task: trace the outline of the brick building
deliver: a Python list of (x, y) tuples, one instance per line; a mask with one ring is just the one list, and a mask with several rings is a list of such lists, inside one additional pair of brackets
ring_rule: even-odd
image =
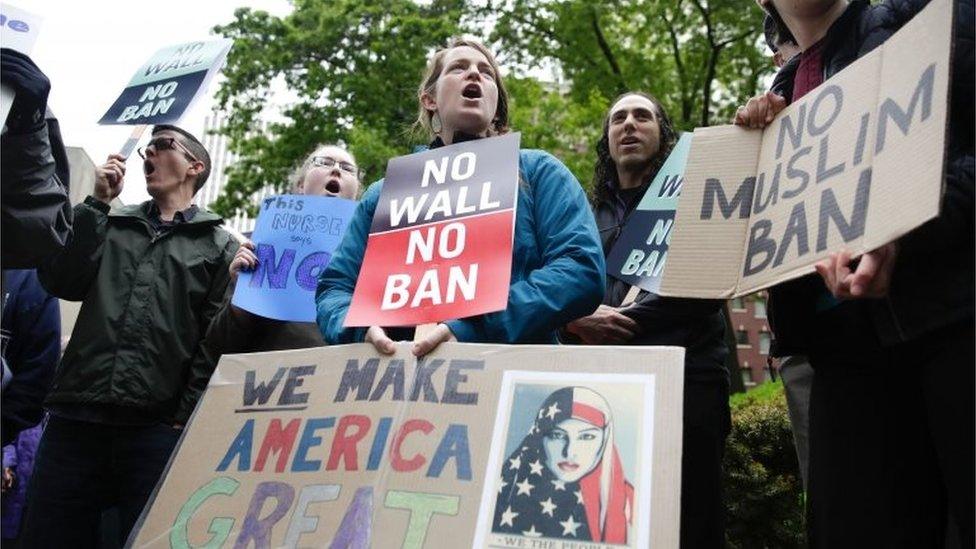
[(772, 335), (768, 325), (766, 305), (767, 301), (767, 293), (763, 291), (743, 297), (730, 300), (729, 307), (731, 322), (737, 344), (738, 361), (743, 382), (747, 389), (770, 379), (771, 375), (767, 363)]

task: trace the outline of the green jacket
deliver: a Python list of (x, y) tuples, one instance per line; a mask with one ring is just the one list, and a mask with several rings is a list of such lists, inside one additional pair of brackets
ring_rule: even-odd
[(213, 315), (220, 308), (229, 279), (228, 267), (239, 245), (230, 233), (219, 228), (221, 217), (201, 209), (189, 220), (156, 237), (147, 215), (151, 202), (123, 207), (109, 212), (109, 206), (91, 197), (74, 207), (74, 236), (62, 253), (38, 271), (43, 286), (51, 293), (65, 300), (84, 301), (47, 401), (47, 405), (109, 405), (165, 421), (186, 422), (207, 385), (216, 364), (202, 342)]

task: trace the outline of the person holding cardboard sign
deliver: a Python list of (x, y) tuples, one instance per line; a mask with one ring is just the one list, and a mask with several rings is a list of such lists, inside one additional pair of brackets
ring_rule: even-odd
[[(445, 341), (513, 343), (555, 343), (557, 327), (594, 309), (602, 298), (605, 268), (592, 215), (588, 211), (583, 189), (564, 165), (546, 152), (523, 150), (519, 154), (519, 173), (522, 181), (518, 190), (511, 281), (506, 310), (446, 321), (416, 343), (412, 352), (421, 357)], [(432, 134), (431, 148), (508, 133), (508, 98), (493, 54), (478, 41), (455, 40), (432, 56), (418, 93), (419, 107), (418, 124)], [(389, 354), (395, 351), (394, 339), (411, 339), (413, 330), (388, 330), (378, 326), (366, 328), (343, 328), (365, 252), (367, 235), (381, 193), (382, 181), (368, 188), (343, 240), (326, 271), (320, 277), (317, 297), (319, 326), (328, 343), (369, 341), (382, 353)]]
[[(721, 547), (724, 539), (724, 513), (722, 499), (722, 456), (730, 425), (728, 398), (728, 373), (723, 365), (729, 349), (724, 342), (725, 322), (722, 316), (722, 301), (662, 297), (642, 289), (634, 303), (623, 305), (632, 285), (608, 275), (603, 304), (591, 315), (574, 320), (566, 326), (562, 340), (595, 345), (672, 345), (686, 348), (685, 365), (680, 538), (682, 547)], [(598, 156), (594, 176), (593, 210), (601, 236), (604, 253), (609, 256), (629, 219), (641, 219), (632, 215), (674, 147), (677, 136), (670, 119), (658, 100), (642, 92), (628, 92), (618, 97), (611, 105), (604, 120), (602, 136), (596, 147)]]
[[(238, 353), (306, 348), (322, 346), (324, 342), (316, 324), (312, 322), (289, 322), (262, 317), (235, 305), (230, 301), (235, 292), (238, 274), (243, 271), (251, 271), (259, 265), (253, 241), (248, 239), (242, 243), (229, 267), (232, 282), (228, 287), (225, 303), (217, 313), (207, 332), (206, 342), (215, 359), (226, 353)], [(361, 172), (353, 156), (342, 147), (335, 145), (320, 145), (304, 159), (292, 178), (293, 193), (354, 199), (359, 193)]]
[[(846, 250), (838, 250), (815, 267), (818, 273), (771, 288), (770, 321), (776, 336), (774, 355), (807, 354), (815, 371), (810, 402), (808, 521), (810, 547), (943, 547), (947, 523), (954, 524), (961, 547), (974, 544), (976, 438), (974, 434), (974, 280), (974, 206), (973, 1), (937, 2), (929, 9), (954, 10), (947, 155), (944, 166), (944, 193), (939, 216), (899, 239), (854, 259)], [(736, 123), (752, 127), (763, 127), (778, 110), (795, 101), (883, 43), (930, 3), (922, 0), (893, 0), (873, 6), (863, 1), (826, 0), (812, 1), (758, 0), (767, 13), (787, 26), (802, 51), (777, 74), (772, 91), (775, 97), (757, 98), (741, 109)], [(914, 98), (907, 113), (900, 107), (886, 114), (906, 131), (915, 111)], [(941, 162), (943, 158), (918, 158), (917, 162)]]

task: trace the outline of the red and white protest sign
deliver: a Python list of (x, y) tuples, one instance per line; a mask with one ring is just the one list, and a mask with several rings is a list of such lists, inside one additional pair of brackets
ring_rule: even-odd
[(390, 160), (382, 190), (373, 218), (364, 259), (344, 326), (410, 326), (466, 317), (506, 309), (510, 282), (515, 209), (517, 201), (519, 133), (464, 142)]

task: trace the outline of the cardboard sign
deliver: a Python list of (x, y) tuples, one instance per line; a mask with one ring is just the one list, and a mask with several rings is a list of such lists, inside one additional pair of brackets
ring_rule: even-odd
[(252, 237), (259, 262), (254, 271), (240, 273), (233, 299), (233, 304), (260, 316), (287, 321), (315, 322), (316, 318), (315, 293), (319, 274), (326, 268), (341, 240), (357, 205), (356, 201), (334, 197), (299, 195), (282, 195), (264, 198)]
[(744, 295), (813, 272), (815, 263), (844, 248), (860, 255), (892, 241), (938, 215), (943, 183), (952, 14), (949, 0), (935, 0), (880, 47), (856, 61), (786, 109), (763, 132), (728, 126), (696, 129), (659, 294), (706, 298), (726, 298)]
[(205, 42), (193, 42), (167, 47), (158, 51), (138, 70), (117, 99), (98, 123), (104, 125), (142, 125), (175, 123), (206, 88), (210, 80), (221, 67), (233, 43), (229, 38)]
[(674, 147), (629, 218), (607, 259), (607, 274), (652, 293), (658, 292), (667, 256), (675, 215), (692, 138), (692, 133), (684, 133)]
[(435, 548), (490, 547), (613, 548), (677, 547), (679, 531), (683, 349), (674, 347), (581, 347), (444, 344), (431, 356), (417, 361), (403, 342), (394, 356), (380, 356), (367, 344), (223, 357), (132, 539), (135, 547), (314, 547)]
[(464, 142), (390, 160), (382, 190), (373, 218), (362, 267), (344, 326), (404, 326), (431, 323), (506, 309), (509, 289), (518, 179), (518, 152), (520, 133)]
[[(0, 5), (0, 47), (12, 49), (29, 56), (35, 43), (40, 30), (42, 19), (31, 13), (6, 3)], [(15, 94), (12, 88), (4, 84), (0, 84), (0, 120), (5, 122), (11, 108)]]

